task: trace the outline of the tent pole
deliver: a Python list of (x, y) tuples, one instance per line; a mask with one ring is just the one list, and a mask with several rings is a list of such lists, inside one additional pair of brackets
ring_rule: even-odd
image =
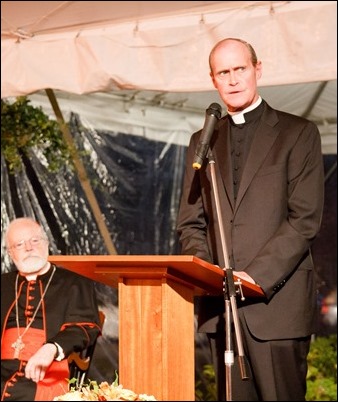
[(49, 88), (45, 90), (53, 109), (62, 133), (67, 144), (73, 151), (72, 153), (73, 161), (79, 180), (84, 191), (93, 213), (99, 229), (109, 253), (115, 255), (117, 254), (114, 244), (112, 242), (110, 234), (103, 218), (102, 219), (102, 214), (95, 195), (91, 186), (84, 166), (76, 150), (76, 147), (68, 127), (64, 120), (64, 119), (53, 90)]

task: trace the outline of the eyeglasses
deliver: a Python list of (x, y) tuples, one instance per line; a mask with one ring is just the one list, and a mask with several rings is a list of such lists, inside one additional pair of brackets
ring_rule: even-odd
[(10, 249), (21, 250), (25, 248), (27, 242), (29, 242), (32, 247), (37, 246), (43, 241), (46, 241), (46, 239), (40, 236), (31, 237), (31, 238), (27, 240), (22, 240), (14, 244), (10, 247)]

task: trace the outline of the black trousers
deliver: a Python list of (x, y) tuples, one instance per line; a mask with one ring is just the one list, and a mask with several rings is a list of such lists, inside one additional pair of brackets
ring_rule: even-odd
[(307, 366), (307, 356), (310, 346), (311, 337), (294, 339), (263, 341), (252, 336), (245, 323), (244, 317), (238, 308), (241, 336), (244, 352), (244, 360), (247, 378), (243, 379), (239, 363), (236, 336), (232, 326), (231, 340), (234, 357), (234, 363), (226, 366), (224, 356), (226, 341), (225, 327), (224, 323), (219, 326), (217, 333), (207, 334), (209, 341), (216, 378), (218, 401), (224, 401), (228, 400), (239, 401), (305, 401)]

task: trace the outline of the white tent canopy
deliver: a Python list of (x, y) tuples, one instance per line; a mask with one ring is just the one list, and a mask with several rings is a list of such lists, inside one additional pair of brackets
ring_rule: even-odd
[[(158, 129), (156, 120), (148, 121), (160, 110), (171, 109), (183, 113), (189, 130), (199, 129), (208, 103), (218, 99), (210, 80), (207, 60), (211, 48), (220, 38), (239, 36), (252, 44), (263, 63), (263, 76), (260, 82), (264, 96), (272, 106), (304, 116), (317, 122), (322, 134), (326, 136), (325, 145), (331, 149), (336, 143), (336, 115), (336, 1), (329, 1), (144, 1), (1, 1), (2, 27), (1, 52), (2, 65), (1, 98), (32, 94), (35, 101), (44, 104), (42, 90), (49, 88), (55, 89), (59, 99), (72, 100), (78, 109), (90, 109), (91, 116), (101, 101), (95, 120), (104, 123), (104, 99), (112, 113), (116, 112), (118, 124), (126, 124), (121, 113), (128, 106), (129, 115), (127, 121), (136, 115), (130, 112), (147, 110), (147, 122), (142, 122), (142, 127)], [(143, 119), (137, 118), (136, 126)], [(95, 100), (88, 94), (95, 94)]]
[(47, 87), (78, 94), (119, 89), (136, 89), (166, 91), (203, 91), (212, 89), (207, 63), (209, 51), (219, 39), (229, 36), (237, 36), (249, 41), (256, 50), (265, 67), (261, 86), (320, 81), (336, 79), (336, 2), (332, 1), (249, 1), (239, 2), (217, 1), (160, 2), (108, 1), (1, 1), (2, 31), (1, 49), (2, 53), (2, 68), (1, 97), (15, 96), (34, 92)]

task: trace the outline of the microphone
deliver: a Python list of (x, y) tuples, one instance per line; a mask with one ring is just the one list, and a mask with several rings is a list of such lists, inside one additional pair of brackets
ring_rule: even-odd
[(222, 110), (221, 106), (217, 103), (212, 103), (206, 111), (206, 116), (204, 126), (201, 133), (199, 142), (196, 150), (195, 155), (192, 166), (195, 170), (199, 170), (201, 168), (204, 158), (205, 158), (209, 148), (209, 143), (211, 138), (214, 131), (215, 126), (216, 122), (220, 119), (221, 115), (221, 110)]

